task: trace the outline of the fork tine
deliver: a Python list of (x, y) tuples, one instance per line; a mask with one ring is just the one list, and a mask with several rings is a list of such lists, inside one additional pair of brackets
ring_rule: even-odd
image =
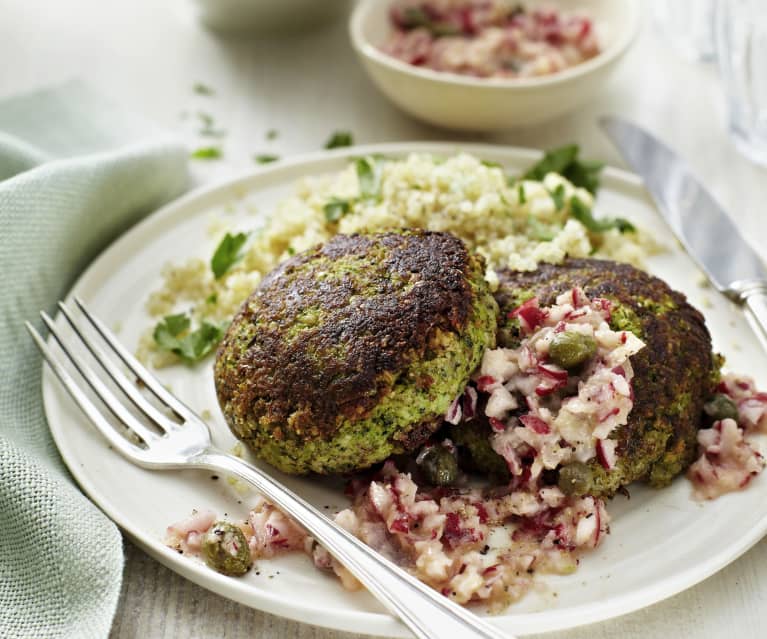
[(25, 326), (32, 337), (46, 362), (75, 402), (113, 447), (131, 460), (141, 456), (142, 449), (117, 432), (105, 418), (96, 406), (84, 393), (52, 352), (38, 332), (30, 322), (25, 322)]
[(170, 408), (181, 418), (188, 420), (193, 420), (197, 417), (193, 411), (164, 388), (159, 380), (151, 373), (134, 357), (128, 351), (119, 341), (113, 333), (96, 317), (89, 312), (79, 297), (74, 297), (75, 303), (86, 318), (99, 333), (104, 340), (138, 379), (154, 394), (156, 398)]
[(44, 311), (40, 315), (50, 332), (59, 344), (63, 352), (77, 369), (79, 373), (113, 415), (127, 427), (135, 432), (148, 445), (159, 437), (128, 411), (122, 402), (93, 372), (85, 363), (66, 346), (51, 318)]
[(135, 406), (157, 425), (161, 429), (166, 432), (179, 425), (162, 413), (150, 402), (142, 394), (131, 380), (107, 357), (105, 353), (86, 333), (82, 328), (79, 321), (75, 320), (67, 307), (60, 301), (57, 306), (72, 328), (89, 350), (94, 358), (128, 398), (132, 401)]

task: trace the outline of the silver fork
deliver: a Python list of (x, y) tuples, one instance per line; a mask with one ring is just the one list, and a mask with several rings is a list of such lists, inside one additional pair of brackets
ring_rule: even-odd
[[(212, 446), (208, 427), (202, 419), (171, 393), (122, 346), (114, 335), (75, 298), (75, 303), (91, 328), (87, 329), (62, 302), (58, 302), (61, 313), (93, 357), (124, 394), (123, 399), (106, 385), (88, 364), (66, 344), (61, 331), (45, 312), (41, 312), (42, 319), (66, 356), (103, 404), (127, 430), (124, 434), (115, 429), (99, 407), (85, 392), (29, 321), (26, 326), (48, 364), (77, 404), (114, 448), (131, 462), (148, 469), (196, 468), (231, 473), (251, 483), (271, 502), (298, 522), (353, 574), (388, 609), (395, 614), (421, 639), (513, 639), (473, 613), (431, 589), (407, 572), (373, 550), (300, 497), (259, 469)], [(139, 385), (145, 386), (162, 406), (173, 413), (173, 418), (161, 410), (142, 393)], [(128, 399), (140, 413), (159, 430), (151, 429), (126, 406), (124, 398)], [(113, 360), (115, 355), (137, 379), (133, 381)], [(112, 355), (108, 356), (103, 347), (107, 346)], [(130, 437), (131, 432), (141, 443)]]

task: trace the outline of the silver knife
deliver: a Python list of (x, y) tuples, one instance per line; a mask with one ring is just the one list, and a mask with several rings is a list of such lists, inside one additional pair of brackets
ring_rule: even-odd
[(750, 323), (767, 351), (767, 267), (761, 258), (743, 237), (732, 220), (692, 173), (685, 161), (672, 150), (648, 132), (629, 122), (613, 116), (606, 116), (600, 119), (600, 124), (631, 168), (641, 176), (647, 189), (679, 240), (718, 290), (737, 303), (745, 306)]

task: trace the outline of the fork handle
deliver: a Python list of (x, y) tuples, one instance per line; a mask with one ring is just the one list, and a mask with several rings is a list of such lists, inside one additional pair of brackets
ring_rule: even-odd
[(293, 492), (279, 484), (263, 471), (233, 456), (214, 449), (209, 449), (190, 460), (192, 466), (231, 473), (252, 484), (272, 503), (300, 524), (340, 562), (389, 610), (400, 618), (419, 639), (443, 639), (447, 637), (466, 639), (514, 639), (511, 635), (504, 633), (466, 609), (438, 593), (372, 549)]

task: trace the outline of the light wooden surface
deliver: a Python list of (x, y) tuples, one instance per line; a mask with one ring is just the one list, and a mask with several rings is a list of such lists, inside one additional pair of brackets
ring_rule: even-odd
[[(334, 129), (352, 130), (359, 143), (405, 140), (466, 140), (543, 147), (578, 141), (588, 156), (621, 166), (620, 160), (594, 122), (601, 113), (619, 113), (649, 127), (682, 152), (765, 255), (767, 172), (748, 163), (734, 149), (726, 136), (721, 88), (713, 67), (691, 64), (676, 57), (648, 24), (615, 78), (598, 99), (575, 113), (536, 128), (493, 136), (450, 133), (424, 126), (401, 114), (382, 99), (356, 63), (342, 23), (299, 37), (230, 40), (207, 33), (192, 21), (186, 1), (44, 0), (0, 0), (0, 97), (80, 76), (118, 102), (187, 137), (191, 146), (212, 141), (197, 137), (196, 111), (209, 112), (228, 133), (222, 141), (225, 161), (193, 166), (195, 180), (202, 183), (251, 166), (253, 154), (265, 152), (287, 155), (319, 149)], [(222, 599), (174, 575), (127, 542), (127, 561), (122, 596), (113, 631), (114, 638), (179, 637), (343, 639), (351, 636), (279, 619)], [(748, 639), (767, 636), (761, 613), (767, 600), (767, 542), (763, 541), (737, 562), (693, 589), (643, 611), (578, 630), (546, 635), (552, 639), (652, 638), (679, 637)], [(192, 94), (194, 82), (204, 82), (216, 89), (216, 97), (206, 98)], [(265, 132), (273, 128), (280, 132), (276, 141), (266, 141)]]

